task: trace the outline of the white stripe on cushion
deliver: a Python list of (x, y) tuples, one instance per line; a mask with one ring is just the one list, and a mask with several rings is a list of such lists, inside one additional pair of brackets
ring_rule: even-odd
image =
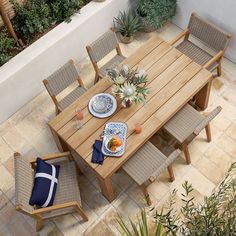
[(46, 178), (51, 180), (51, 182), (49, 192), (47, 199), (43, 205), (41, 206), (43, 207), (47, 207), (51, 200), (53, 192), (55, 182), (56, 183), (57, 183), (56, 174), (56, 170), (55, 166), (51, 165), (52, 169), (52, 175), (51, 175), (44, 173), (37, 173), (35, 176), (35, 178), (40, 177)]

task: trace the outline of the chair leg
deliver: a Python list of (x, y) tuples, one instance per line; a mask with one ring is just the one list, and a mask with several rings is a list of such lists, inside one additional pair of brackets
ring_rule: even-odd
[(211, 134), (210, 124), (208, 124), (205, 128), (207, 139), (208, 142), (211, 142), (212, 139)]
[(95, 84), (99, 81), (99, 77), (100, 78), (98, 74), (96, 72), (94, 84)]
[(36, 219), (36, 230), (37, 232), (41, 230), (43, 227), (43, 219)]
[(141, 187), (146, 200), (149, 207), (152, 203), (152, 202), (150, 198), (150, 196), (147, 190), (147, 185), (146, 187), (144, 183)]
[(185, 155), (186, 161), (187, 164), (191, 164), (190, 154), (188, 149), (188, 145), (185, 143), (184, 143), (180, 146), (182, 146), (182, 149)]
[(172, 165), (170, 165), (167, 167), (170, 178), (170, 180), (172, 183), (175, 179)]
[(221, 66), (221, 62), (220, 62), (217, 68), (217, 75), (220, 76), (221, 76), (222, 72)]
[(80, 215), (83, 219), (84, 221), (88, 221), (88, 217), (87, 216), (84, 212), (80, 205), (79, 204), (78, 202), (76, 205), (76, 210)]

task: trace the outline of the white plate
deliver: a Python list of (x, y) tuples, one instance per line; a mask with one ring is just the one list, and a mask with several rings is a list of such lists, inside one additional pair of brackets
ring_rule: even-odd
[[(88, 107), (89, 110), (92, 115), (98, 118), (105, 118), (110, 116), (116, 111), (117, 107), (117, 102), (115, 98), (111, 95), (107, 93), (100, 93), (94, 96), (93, 96), (89, 102)], [(102, 103), (100, 104), (95, 104), (100, 101)], [(102, 102), (102, 99), (104, 99), (104, 102)]]
[(114, 151), (111, 150), (108, 146), (109, 141), (114, 137), (115, 137), (115, 135), (111, 135), (111, 136), (105, 138), (104, 144), (106, 148), (109, 152), (114, 153), (114, 154), (119, 152), (121, 150), (122, 146), (116, 147), (118, 148)]

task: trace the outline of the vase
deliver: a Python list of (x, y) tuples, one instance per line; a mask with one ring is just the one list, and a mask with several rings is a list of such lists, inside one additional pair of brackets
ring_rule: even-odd
[(127, 44), (131, 43), (134, 39), (134, 37), (132, 36), (129, 37), (123, 36), (120, 32), (119, 36), (122, 43)]
[(130, 100), (123, 100), (122, 105), (126, 108), (130, 107), (132, 105), (132, 101)]

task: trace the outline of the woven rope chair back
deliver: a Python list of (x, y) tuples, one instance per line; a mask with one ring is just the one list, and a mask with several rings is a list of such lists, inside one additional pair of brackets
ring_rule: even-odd
[(20, 205), (21, 209), (26, 212), (26, 213), (31, 214), (34, 209), (30, 204), (29, 206), (29, 200), (30, 198), (33, 185), (34, 177), (34, 172), (29, 162), (28, 162), (19, 154), (15, 154), (14, 158), (15, 174), (15, 183), (16, 201), (16, 205)]
[(188, 26), (190, 34), (197, 38), (211, 48), (217, 51), (224, 50), (227, 46), (229, 39), (228, 34), (223, 31), (215, 26), (207, 22), (200, 18), (197, 14), (193, 13), (190, 18), (189, 24)]
[(91, 51), (90, 50), (90, 55), (93, 61), (96, 62), (100, 61), (103, 58), (112, 51), (118, 46), (118, 41), (115, 32), (114, 32), (111, 30), (109, 30), (90, 45)]
[(64, 65), (47, 78), (48, 83), (44, 85), (47, 87), (47, 88), (51, 96), (55, 96), (62, 92), (64, 90), (70, 85), (76, 81), (78, 77), (78, 73), (73, 63), (74, 62), (69, 61)]

